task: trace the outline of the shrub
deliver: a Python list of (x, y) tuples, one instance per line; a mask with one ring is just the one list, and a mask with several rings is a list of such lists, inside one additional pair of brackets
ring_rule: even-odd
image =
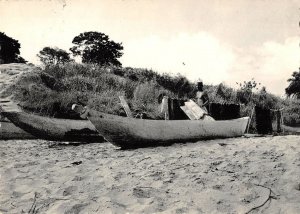
[(207, 87), (206, 91), (208, 92), (210, 100), (210, 102), (219, 103), (237, 103), (237, 94), (235, 90), (229, 87), (222, 83), (217, 86), (207, 86)]
[[(13, 99), (17, 101), (24, 109), (44, 115), (65, 118), (79, 118), (70, 110), (72, 103), (78, 103), (83, 105), (87, 105), (97, 110), (114, 114), (124, 115), (124, 111), (120, 104), (118, 96), (124, 95), (133, 112), (137, 113), (142, 112), (146, 112), (150, 118), (161, 118), (158, 97), (160, 95), (167, 95), (172, 98), (179, 98), (183, 99), (194, 98), (197, 91), (195, 85), (180, 75), (173, 76), (166, 74), (159, 74), (151, 70), (144, 69), (124, 68), (119, 68), (112, 66), (108, 66), (104, 67), (93, 64), (84, 64), (68, 63), (64, 65), (48, 66), (42, 70), (37, 69), (21, 76), (16, 83), (10, 86), (2, 95), (5, 96), (13, 95)], [(263, 87), (259, 92), (240, 89), (235, 90), (222, 83), (216, 86), (210, 85), (205, 85), (203, 89), (207, 91), (211, 102), (222, 103), (230, 103), (241, 104), (241, 116), (249, 116), (252, 110), (255, 105), (266, 108), (277, 109), (283, 108), (284, 123), (288, 125), (295, 126), (300, 124), (300, 101), (293, 99), (282, 99), (269, 93)]]
[(300, 126), (300, 100), (298, 99), (288, 98), (284, 100), (282, 104), (283, 110), (283, 116), (284, 124), (285, 124), (289, 126)]
[(165, 92), (163, 88), (160, 86), (154, 81), (150, 81), (145, 83), (139, 84), (136, 88), (134, 92), (134, 97), (131, 104), (134, 111), (144, 113), (146, 112), (150, 118), (158, 118), (160, 114), (159, 109), (158, 97), (160, 94)]

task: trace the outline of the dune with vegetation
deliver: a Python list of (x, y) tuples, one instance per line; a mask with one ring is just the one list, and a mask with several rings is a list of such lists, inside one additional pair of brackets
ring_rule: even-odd
[[(0, 142), (0, 213), (293, 213), (300, 213), (300, 170), (300, 156), (299, 136), (287, 135), (283, 136), (247, 137), (206, 141), (199, 141), (194, 143), (176, 144), (166, 147), (143, 148), (132, 150), (122, 150), (108, 143), (79, 145), (75, 146), (40, 140), (9, 140)], [(195, 85), (182, 76), (172, 76), (145, 69), (103, 67), (92, 64), (70, 64), (39, 68), (23, 64), (0, 65), (2, 81), (5, 85), (1, 85), (1, 98), (10, 100), (24, 111), (51, 117), (76, 119), (80, 116), (71, 110), (72, 103), (86, 105), (97, 110), (120, 115), (125, 115), (118, 97), (123, 94), (135, 115), (142, 112), (152, 119), (163, 119), (159, 107), (158, 94), (165, 94), (173, 98), (187, 99), (195, 96)], [(284, 108), (284, 124), (299, 126), (299, 101), (295, 99), (283, 99), (269, 93), (264, 89), (250, 91), (246, 84), (253, 84), (254, 80), (243, 83), (240, 89), (232, 89), (223, 84), (215, 86), (204, 85), (212, 102), (241, 104), (241, 116), (250, 115), (254, 105), (277, 109)]]
[[(174, 76), (167, 74), (161, 74), (150, 69), (125, 68), (110, 66), (99, 66), (95, 64), (66, 63), (61, 65), (46, 66), (45, 68), (34, 68), (20, 63), (19, 68), (15, 69), (16, 64), (10, 65), (1, 65), (2, 68), (10, 69), (14, 72), (20, 73), (18, 70), (23, 66), (23, 70), (22, 75), (18, 77), (16, 81), (9, 83), (2, 92), (1, 97), (9, 97), (24, 110), (46, 116), (61, 118), (71, 118), (75, 119), (80, 117), (70, 110), (73, 103), (77, 103), (88, 106), (94, 109), (109, 113), (121, 115), (125, 114), (118, 97), (123, 94), (134, 114), (143, 113), (147, 118), (158, 119), (162, 119), (163, 117), (160, 112), (158, 96), (164, 94), (172, 98), (186, 99), (195, 97), (196, 90), (195, 83), (190, 82), (187, 78), (179, 74)], [(266, 108), (273, 109), (283, 109), (283, 116), (284, 124), (290, 126), (299, 126), (300, 122), (300, 103), (299, 99), (287, 98), (281, 98), (270, 93), (261, 85), (259, 89), (257, 84), (254, 79), (240, 83), (239, 88), (235, 89), (229, 87), (222, 83), (218, 85), (205, 85), (204, 88), (208, 93), (211, 102), (220, 103), (232, 103), (241, 105), (241, 116), (249, 116), (252, 110), (255, 105)]]

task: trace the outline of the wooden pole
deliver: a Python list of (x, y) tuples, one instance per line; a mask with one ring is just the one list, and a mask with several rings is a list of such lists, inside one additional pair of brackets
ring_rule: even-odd
[(164, 115), (165, 120), (169, 120), (169, 98), (168, 96), (164, 96), (162, 100), (161, 107), (161, 112), (165, 114)]
[(121, 104), (123, 107), (127, 116), (127, 117), (131, 117), (132, 119), (133, 116), (131, 111), (126, 101), (123, 96), (119, 96), (119, 98), (121, 102)]
[(281, 129), (282, 118), (281, 120), (281, 111), (280, 110), (276, 110), (276, 114), (277, 124), (277, 131), (279, 134), (282, 130)]
[(246, 134), (247, 132), (248, 134), (249, 130), (251, 123), (254, 112), (255, 107), (253, 107), (250, 117), (249, 122), (247, 126)]
[(166, 97), (165, 108), (165, 120), (170, 120), (170, 98), (168, 97)]
[(281, 118), (281, 122), (283, 135), (285, 132), (284, 128), (284, 124), (283, 117), (282, 110), (280, 110)]

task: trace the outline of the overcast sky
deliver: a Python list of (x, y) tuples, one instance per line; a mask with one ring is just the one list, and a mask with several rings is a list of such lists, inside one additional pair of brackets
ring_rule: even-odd
[(263, 85), (267, 87), (267, 91), (279, 95), (283, 95), (287, 82), (293, 71), (297, 71), (300, 64), (299, 32), (300, 10), (300, 0), (172, 0), (47, 0), (0, 0), (0, 30), (21, 43), (21, 56), (30, 62), (39, 63), (36, 55), (44, 46), (58, 47), (67, 50), (72, 46), (72, 39), (79, 34), (86, 31), (98, 31), (106, 34), (116, 42), (122, 42), (124, 49), (124, 54), (120, 60), (124, 66), (144, 68), (151, 68), (159, 72), (181, 73), (193, 82), (200, 78), (207, 84), (218, 84), (223, 82), (230, 86), (235, 86), (235, 82), (240, 82), (254, 78)]

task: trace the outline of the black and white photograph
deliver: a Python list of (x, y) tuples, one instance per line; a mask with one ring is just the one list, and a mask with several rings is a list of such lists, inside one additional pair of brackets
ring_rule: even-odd
[(300, 5), (298, 0), (80, 0), (0, 0), (0, 214), (190, 214), (296, 214), (300, 213)]

